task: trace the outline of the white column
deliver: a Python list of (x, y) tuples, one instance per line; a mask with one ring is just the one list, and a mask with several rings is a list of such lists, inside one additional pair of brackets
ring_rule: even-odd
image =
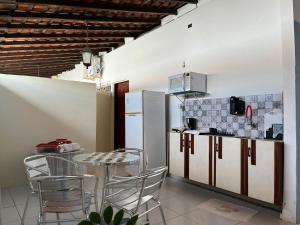
[(0, 187), (0, 225), (2, 225), (2, 199), (1, 186)]
[(297, 152), (300, 141), (300, 132), (297, 132), (297, 128), (300, 128), (300, 108), (298, 103), (300, 100), (300, 82), (299, 75), (296, 74), (295, 65), (296, 65), (295, 52), (294, 14), (293, 9), (293, 3), (300, 0), (281, 0), (281, 7), (282, 29), (282, 58), (283, 74), (284, 82), (283, 80), (284, 108), (284, 162), (284, 203), (281, 218), (294, 223), (300, 222), (300, 214), (298, 213), (299, 207), (299, 193), (300, 185), (297, 185), (297, 182), (299, 174), (299, 165), (300, 165)]

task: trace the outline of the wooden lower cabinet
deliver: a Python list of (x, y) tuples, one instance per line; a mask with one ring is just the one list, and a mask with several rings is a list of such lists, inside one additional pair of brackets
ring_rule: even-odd
[(207, 184), (212, 184), (211, 174), (212, 172), (212, 166), (211, 162), (212, 154), (212, 137), (210, 136), (206, 136), (194, 135), (194, 146), (193, 151), (190, 151), (189, 160), (189, 179), (192, 180), (202, 183)]
[(215, 186), (222, 189), (236, 193), (241, 194), (241, 139), (228, 137), (214, 137), (215, 162), (215, 168), (214, 172), (215, 176)]
[(262, 140), (241, 139), (232, 137), (224, 137), (204, 135), (196, 135), (175, 133), (171, 132), (169, 143), (169, 168), (170, 174), (213, 186), (228, 191), (239, 194), (268, 203), (278, 206), (282, 206), (283, 196), (283, 142)]
[(184, 177), (184, 154), (182, 140), (182, 134), (178, 133), (171, 132), (169, 135), (169, 172), (173, 175), (181, 177)]
[(246, 165), (245, 174), (245, 192), (244, 194), (252, 198), (280, 206), (282, 205), (283, 187), (283, 143), (279, 142), (270, 141), (250, 140), (245, 140), (245, 151), (247, 152), (245, 161)]

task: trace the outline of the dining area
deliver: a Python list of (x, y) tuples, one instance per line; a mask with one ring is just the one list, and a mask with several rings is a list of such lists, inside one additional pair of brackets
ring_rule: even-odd
[[(66, 149), (59, 151), (33, 151), (33, 154), (24, 159), (24, 165), (29, 187), (25, 196), (23, 191), (24, 206), (22, 204), (23, 209), (19, 212), (21, 219), (20, 224), (25, 225), (29, 224), (27, 218), (36, 219), (35, 224), (89, 224), (96, 224), (91, 219), (95, 214), (102, 218), (101, 224), (106, 224), (105, 221), (110, 223), (118, 213), (119, 224), (135, 224), (142, 220), (144, 224), (149, 224), (149, 213), (158, 208), (164, 225), (166, 221), (163, 208), (160, 201), (160, 192), (166, 177), (168, 170), (166, 166), (162, 166), (154, 168), (148, 168), (148, 156), (142, 149), (128, 148), (115, 149), (109, 152), (87, 152), (76, 144), (77, 149), (72, 149), (70, 143), (61, 142), (56, 149)], [(31, 209), (32, 205), (37, 206), (38, 211), (33, 217)], [(106, 216), (111, 217), (109, 222)], [(112, 209), (114, 213), (110, 212)]]

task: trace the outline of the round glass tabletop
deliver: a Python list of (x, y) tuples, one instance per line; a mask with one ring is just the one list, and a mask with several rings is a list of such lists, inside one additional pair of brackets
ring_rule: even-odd
[(140, 159), (139, 155), (131, 154), (133, 153), (119, 152), (95, 152), (93, 153), (81, 154), (74, 156), (73, 160), (78, 163), (91, 164), (95, 166), (112, 165), (129, 165), (136, 164)]

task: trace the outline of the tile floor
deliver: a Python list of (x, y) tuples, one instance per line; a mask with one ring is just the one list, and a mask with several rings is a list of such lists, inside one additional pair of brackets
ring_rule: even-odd
[[(233, 198), (224, 195), (200, 188), (196, 186), (181, 182), (172, 178), (167, 178), (166, 182), (161, 194), (161, 199), (168, 225), (237, 225), (289, 225), (291, 224), (280, 220), (278, 212), (258, 206)], [(198, 208), (200, 204), (212, 198), (214, 198), (255, 209), (258, 213), (247, 222), (242, 222), (219, 216)], [(20, 217), (22, 214), (26, 197), (27, 186), (7, 189), (2, 190), (2, 215), (3, 225), (16, 225), (20, 224)], [(38, 212), (38, 205), (37, 198), (36, 196), (31, 199), (28, 213), (25, 225), (35, 225)], [(155, 210), (150, 216), (150, 225), (158, 225), (162, 224), (161, 218), (158, 210)], [(63, 218), (76, 218), (77, 214), (66, 214)], [(76, 225), (76, 222), (70, 222), (61, 224)], [(142, 220), (139, 224), (143, 224)]]

